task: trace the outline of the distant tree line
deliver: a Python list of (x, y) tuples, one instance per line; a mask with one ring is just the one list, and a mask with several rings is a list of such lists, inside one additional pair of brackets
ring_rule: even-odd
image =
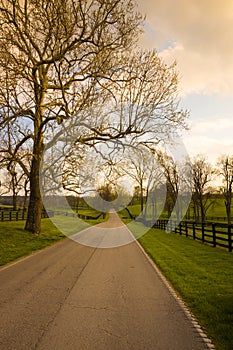
[[(115, 201), (121, 191), (121, 196), (129, 197), (129, 193), (121, 188), (120, 192), (116, 181), (126, 176), (132, 179), (134, 186), (133, 198), (128, 202), (132, 204), (139, 203), (142, 211), (145, 216), (149, 206), (151, 204), (154, 218), (157, 214), (158, 210), (158, 200), (164, 200), (164, 210), (170, 218), (176, 204), (176, 210), (175, 215), (178, 220), (180, 216), (180, 208), (182, 205), (182, 197), (187, 188), (191, 193), (191, 198), (188, 215), (191, 209), (193, 219), (199, 222), (205, 222), (206, 218), (207, 212), (215, 202), (219, 198), (223, 199), (225, 207), (227, 220), (231, 224), (232, 204), (233, 162), (233, 156), (224, 155), (219, 158), (215, 166), (209, 163), (206, 156), (200, 154), (192, 158), (187, 160), (181, 164), (176, 162), (171, 155), (161, 151), (155, 152), (142, 147), (132, 150), (124, 155), (123, 159), (119, 158), (117, 163), (111, 163), (111, 176), (107, 174), (102, 184), (96, 190), (103, 199), (110, 202)], [(21, 167), (16, 163), (14, 167), (9, 165), (7, 158), (1, 157), (0, 163), (2, 172), (0, 187), (0, 204), (11, 205), (15, 210), (18, 205), (22, 208), (26, 208), (28, 199), (29, 188), (27, 187), (29, 179), (28, 174), (23, 172)], [(77, 192), (78, 185), (77, 180), (81, 178), (85, 190), (85, 177), (77, 170), (84, 169), (77, 167), (74, 178), (69, 174), (69, 181), (64, 176), (65, 186), (69, 186), (70, 195), (66, 194), (68, 202), (72, 208), (78, 211), (78, 208), (86, 205), (85, 198), (89, 196), (89, 192), (85, 193)], [(71, 158), (71, 167), (75, 161)], [(75, 187), (72, 192), (71, 184)], [(29, 152), (26, 159), (30, 158)], [(88, 179), (86, 176), (86, 182), (88, 185)], [(109, 173), (109, 162), (107, 167)], [(103, 171), (103, 164), (100, 169)], [(78, 164), (81, 159), (77, 159)], [(66, 170), (69, 172), (69, 166)]]

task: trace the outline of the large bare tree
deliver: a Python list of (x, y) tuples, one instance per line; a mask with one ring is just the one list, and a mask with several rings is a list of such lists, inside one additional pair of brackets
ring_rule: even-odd
[(110, 143), (116, 151), (121, 143), (124, 147), (141, 143), (153, 148), (158, 141), (167, 137), (178, 127), (184, 124), (186, 113), (179, 109), (176, 94), (178, 80), (174, 65), (166, 66), (155, 52), (131, 52), (141, 30), (142, 16), (136, 12), (136, 0), (39, 0), (2, 0), (0, 8), (0, 43), (1, 47), (0, 64), (0, 127), (4, 128), (10, 123), (19, 123), (27, 126), (27, 133), (20, 139), (19, 148), (30, 138), (33, 142), (32, 151), (33, 155), (30, 172), (30, 197), (26, 229), (34, 233), (39, 233), (42, 207), (42, 200), (40, 188), (40, 170), (44, 150), (54, 146), (56, 142), (70, 141), (69, 153), (72, 145), (79, 144), (95, 147), (99, 143)]
[(21, 140), (21, 144), (31, 135), (33, 142), (33, 155), (30, 174), (30, 198), (26, 230), (39, 234), (42, 205), (39, 183), (39, 173), (45, 142), (45, 137), (49, 132), (49, 127), (55, 123), (59, 124), (91, 105), (92, 101), (99, 95), (103, 96), (103, 88), (108, 89), (113, 75), (117, 75), (122, 64), (118, 58), (122, 52), (129, 49), (135, 40), (140, 29), (141, 15), (136, 12), (134, 0), (17, 0), (1, 0), (0, 11), (0, 44), (1, 48), (0, 63), (0, 126), (5, 127), (7, 123), (21, 121), (30, 120), (31, 132)]
[(192, 196), (194, 207), (194, 213), (195, 217), (199, 222), (200, 217), (203, 224), (205, 221), (207, 209), (214, 203), (211, 200), (211, 195), (213, 190), (210, 184), (213, 179), (214, 171), (211, 165), (207, 160), (207, 158), (203, 155), (199, 154), (191, 160), (189, 162), (190, 173), (191, 173), (190, 179), (192, 179), (193, 196)]
[(179, 194), (181, 191), (181, 186), (182, 180), (181, 175), (179, 171), (179, 167), (177, 163), (173, 158), (172, 156), (164, 152), (159, 151), (157, 155), (158, 156), (158, 160), (163, 169), (165, 178), (166, 180), (167, 192), (166, 205), (168, 213), (168, 217), (170, 217), (172, 212), (175, 207), (176, 209), (176, 217), (179, 222), (180, 219), (180, 209), (181, 202), (177, 199), (179, 198)]
[(11, 126), (9, 122), (7, 126), (1, 133), (0, 148), (0, 169), (4, 169), (6, 176), (5, 187), (8, 193), (12, 193), (12, 199), (13, 209), (16, 210), (17, 204), (17, 197), (20, 192), (24, 193), (24, 201), (23, 206), (25, 207), (27, 198), (30, 168), (31, 155), (29, 145), (26, 146), (26, 142), (24, 142), (24, 146), (21, 148), (21, 137), (25, 135), (25, 131), (23, 128), (19, 128), (17, 124), (12, 125)]
[(227, 216), (228, 224), (231, 224), (231, 206), (232, 202), (233, 172), (233, 157), (228, 155), (224, 155), (220, 157), (219, 157), (217, 166), (218, 164), (217, 174), (221, 176), (223, 180), (223, 187), (221, 188), (224, 198), (224, 200), (226, 211)]

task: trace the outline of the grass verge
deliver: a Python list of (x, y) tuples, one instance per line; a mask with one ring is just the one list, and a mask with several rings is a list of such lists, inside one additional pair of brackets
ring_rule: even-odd
[[(50, 219), (42, 219), (41, 226), (42, 224), (41, 234), (38, 236), (32, 234), (24, 230), (25, 223), (24, 221), (0, 222), (0, 266), (4, 265), (17, 259), (30, 254), (34, 251), (42, 249), (57, 242), (67, 237), (54, 225)], [(56, 217), (56, 222), (63, 232), (68, 232), (67, 236), (78, 232), (86, 228), (90, 225), (95, 225), (108, 219), (107, 215), (105, 219), (101, 218), (97, 220), (88, 220), (85, 222), (81, 220), (77, 223), (77, 221), (71, 218), (63, 216)]]
[(149, 232), (139, 239), (139, 241), (145, 250), (151, 257), (193, 313), (198, 319), (200, 324), (212, 340), (217, 350), (229, 350), (233, 349), (233, 280), (233, 255), (225, 251), (207, 246), (174, 234), (168, 234), (161, 230), (151, 229)]
[(41, 234), (37, 236), (25, 231), (24, 229), (25, 221), (11, 222), (4, 222), (0, 223), (0, 266), (4, 265), (17, 259), (24, 256), (28, 255), (34, 251), (42, 249), (66, 237), (51, 223), (50, 219), (42, 219), (42, 229)]

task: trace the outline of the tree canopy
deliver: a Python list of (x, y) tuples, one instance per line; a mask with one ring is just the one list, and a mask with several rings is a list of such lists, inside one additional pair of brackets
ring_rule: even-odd
[(58, 142), (65, 144), (70, 143), (69, 151), (77, 144), (93, 147), (101, 143), (110, 143), (116, 151), (120, 144), (124, 147), (143, 143), (152, 148), (160, 140), (166, 138), (185, 123), (186, 112), (180, 109), (177, 99), (177, 87), (178, 81), (175, 65), (167, 66), (155, 51), (141, 51), (136, 48), (138, 36), (142, 30), (143, 17), (137, 10), (135, 0), (2, 0), (0, 7), (0, 122), (1, 134), (7, 127), (18, 124), (21, 130), (20, 137), (13, 153), (15, 158), (19, 150), (30, 141), (32, 158), (29, 172), (30, 186), (30, 197), (26, 229), (34, 233), (39, 233), (41, 213), (43, 205), (40, 188), (40, 171), (44, 150), (51, 148)]

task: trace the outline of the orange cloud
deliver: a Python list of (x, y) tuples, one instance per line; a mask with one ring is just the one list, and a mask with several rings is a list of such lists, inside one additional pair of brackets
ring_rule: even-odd
[(176, 59), (178, 63), (178, 68), (180, 72), (182, 88), (186, 94), (191, 92), (218, 93), (233, 95), (233, 47), (232, 43), (233, 37), (233, 4), (232, 0), (223, 0), (220, 4), (218, 0), (174, 0), (138, 0), (140, 10), (147, 14), (146, 32), (140, 43), (144, 47), (158, 48), (164, 46), (168, 42), (172, 42), (173, 46), (164, 50), (161, 54), (168, 60)]

